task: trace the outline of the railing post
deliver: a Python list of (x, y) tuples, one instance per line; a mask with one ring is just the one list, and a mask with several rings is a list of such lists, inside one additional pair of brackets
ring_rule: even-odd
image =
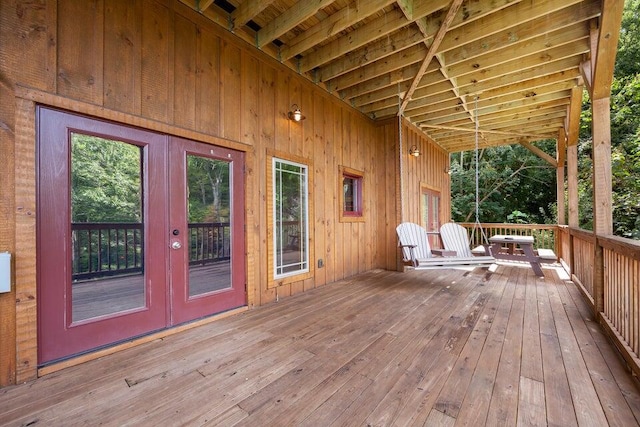
[(596, 237), (594, 245), (595, 250), (594, 257), (594, 273), (593, 280), (594, 304), (596, 313), (600, 313), (604, 311), (604, 272), (605, 268), (604, 261), (604, 251), (597, 236)]

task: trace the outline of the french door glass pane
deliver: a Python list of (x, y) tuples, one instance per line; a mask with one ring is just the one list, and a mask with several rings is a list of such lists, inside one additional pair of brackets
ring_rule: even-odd
[(281, 277), (308, 271), (309, 266), (307, 212), (308, 203), (307, 170), (305, 166), (281, 160), (274, 159), (273, 167), (274, 187), (274, 211), (275, 263), (275, 277)]
[(195, 296), (224, 289), (231, 288), (231, 221), (230, 172), (231, 166), (229, 162), (192, 155), (187, 155), (187, 198), (189, 241), (189, 297)]
[(72, 274), (71, 287), (72, 321), (76, 322), (145, 307), (144, 252), (142, 148), (131, 144), (78, 133), (71, 133), (71, 234)]

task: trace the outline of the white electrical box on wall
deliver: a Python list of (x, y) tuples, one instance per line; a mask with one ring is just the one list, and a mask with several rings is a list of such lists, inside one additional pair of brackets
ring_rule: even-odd
[(11, 254), (8, 252), (0, 253), (0, 293), (11, 292)]

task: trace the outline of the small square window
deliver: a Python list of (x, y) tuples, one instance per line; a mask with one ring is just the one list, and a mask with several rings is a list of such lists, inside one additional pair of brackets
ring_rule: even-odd
[(363, 221), (363, 215), (364, 211), (363, 206), (363, 173), (346, 167), (341, 167), (341, 187), (340, 191), (341, 205), (341, 221)]

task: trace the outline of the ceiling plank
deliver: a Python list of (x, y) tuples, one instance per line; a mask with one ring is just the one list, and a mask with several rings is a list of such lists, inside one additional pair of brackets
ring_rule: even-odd
[(442, 24), (436, 34), (429, 48), (429, 50), (419, 70), (410, 86), (401, 103), (399, 110), (398, 115), (401, 116), (411, 99), (415, 90), (435, 55), (442, 41), (461, 5), (463, 0), (453, 0), (450, 6), (446, 16)]
[[(438, 125), (421, 125), (420, 128), (427, 128), (442, 129), (453, 130), (468, 133), (475, 133), (475, 129), (455, 127), (446, 126)], [(527, 134), (523, 134), (508, 132), (491, 130), (483, 129), (482, 132), (484, 133), (504, 135), (519, 136), (525, 136), (527, 137), (532, 135)]]
[(544, 56), (537, 58), (537, 63), (543, 62), (546, 53), (549, 49), (563, 45), (572, 45), (574, 53), (588, 52), (585, 23), (578, 23), (569, 27), (546, 34), (541, 35), (532, 39), (506, 47), (501, 48), (453, 65), (447, 67), (447, 72), (453, 76), (460, 76), (465, 74), (474, 72), (476, 70), (500, 65), (502, 63), (512, 61), (519, 58), (532, 55), (540, 52)]
[(581, 2), (583, 0), (537, 0), (535, 1), (523, 1), (479, 19), (473, 26), (463, 26), (448, 33), (441, 44), (441, 51), (444, 52), (486, 37), (493, 34), (505, 31), (507, 29), (517, 26), (534, 19), (548, 15), (550, 20), (554, 18), (551, 13)]
[(486, 53), (534, 39), (540, 35), (540, 28), (545, 28), (545, 33), (556, 31), (573, 26), (579, 22), (587, 21), (599, 15), (600, 0), (588, 0), (583, 3), (576, 4), (560, 10), (551, 15), (545, 15), (487, 36), (447, 51), (442, 54), (447, 65), (452, 65)]
[[(424, 25), (414, 25), (402, 28), (387, 37), (382, 37), (361, 48), (353, 50), (347, 55), (341, 56), (336, 60), (323, 65), (318, 72), (319, 80), (324, 81), (332, 79), (342, 74), (364, 66), (421, 42), (428, 42), (438, 30), (441, 23), (440, 14), (436, 13), (426, 19)], [(511, 0), (478, 0), (462, 6), (463, 12), (455, 17), (450, 28), (466, 25), (505, 7), (517, 3)], [(413, 20), (415, 24), (421, 23), (426, 15)], [(419, 11), (420, 16), (425, 12)], [(445, 3), (441, 8), (447, 7)], [(413, 17), (417, 15), (414, 10)]]
[(366, 18), (393, 3), (396, 0), (370, 0), (366, 2), (356, 2), (352, 3), (326, 18), (322, 20), (317, 24), (287, 42), (281, 49), (281, 58), (285, 60), (289, 59), (310, 49), (327, 39), (334, 36), (349, 27)]
[(306, 1), (296, 3), (290, 8), (283, 13), (272, 20), (265, 26), (257, 32), (256, 43), (259, 48), (271, 42), (314, 15), (317, 11), (333, 3), (335, 0), (304, 0)]
[(231, 28), (232, 32), (237, 29), (242, 27), (276, 0), (244, 0), (231, 14)]
[[(305, 56), (300, 63), (301, 71), (305, 72), (317, 67), (328, 62), (377, 39), (385, 36), (407, 25), (406, 19), (401, 11), (394, 9), (394, 10), (381, 16), (362, 26), (350, 32), (348, 37), (343, 37), (333, 41), (323, 46), (310, 55)], [(424, 17), (448, 6), (449, 0), (434, 0), (427, 2), (421, 2), (414, 7), (414, 18), (417, 19)]]
[[(370, 64), (366, 67), (362, 67), (340, 76), (332, 80), (324, 82), (334, 90), (342, 90), (362, 82), (411, 65), (420, 63), (428, 52), (427, 48), (422, 44), (404, 50), (380, 60)], [(435, 67), (431, 67), (431, 71), (435, 70)]]

